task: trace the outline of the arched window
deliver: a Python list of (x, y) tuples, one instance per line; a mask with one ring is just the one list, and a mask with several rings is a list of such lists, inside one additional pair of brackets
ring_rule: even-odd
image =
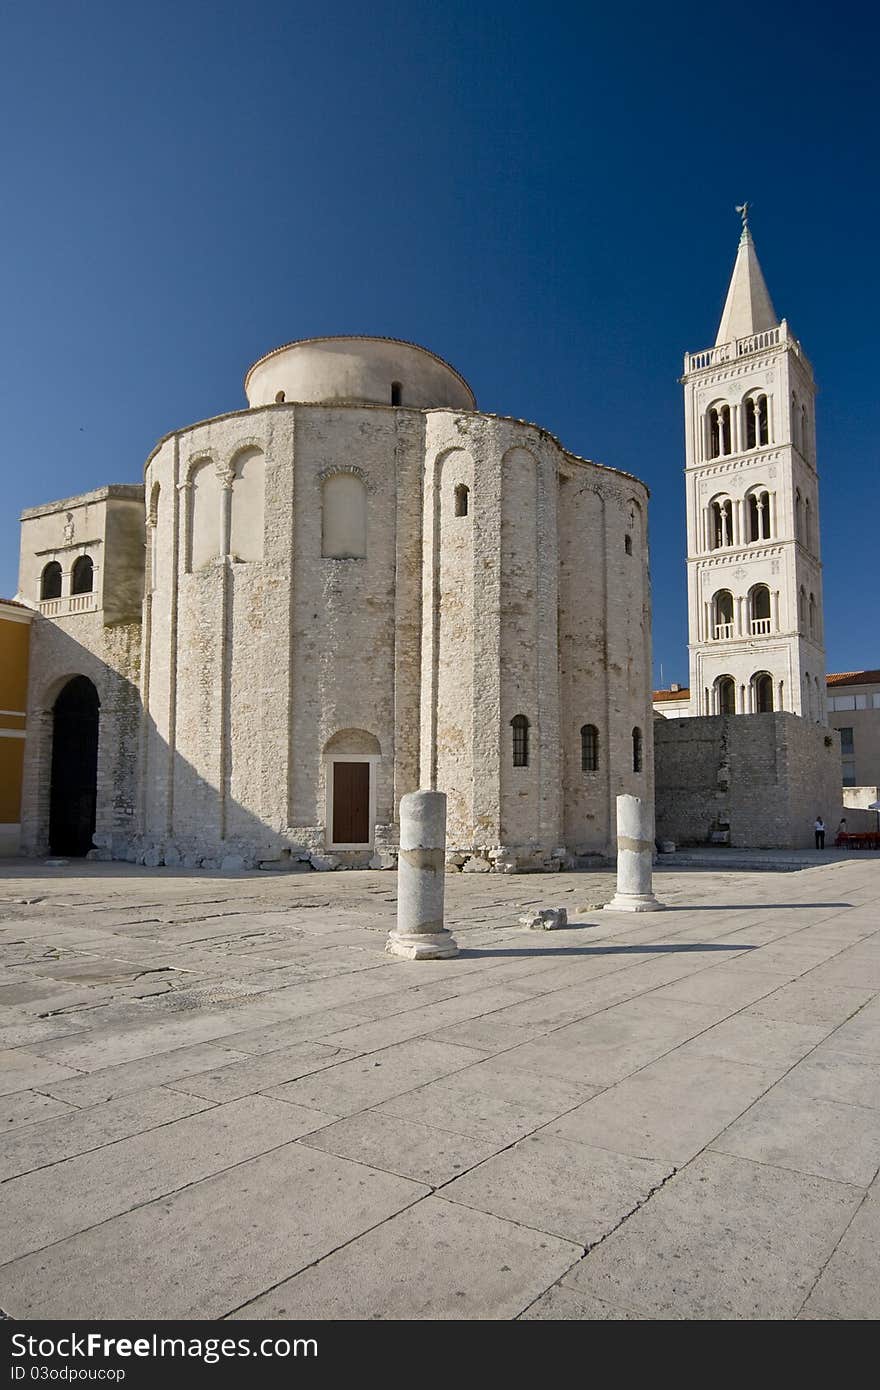
[(756, 447), (757, 441), (755, 398), (749, 397), (744, 401), (744, 447), (748, 450)]
[(801, 631), (805, 631), (807, 618), (806, 607), (806, 593), (805, 588), (801, 585), (798, 596), (799, 602), (798, 614), (799, 620), (799, 627)]
[(798, 403), (796, 394), (793, 391), (791, 399), (791, 436), (792, 444), (797, 448), (799, 444), (799, 435), (800, 415)]
[(713, 635), (715, 640), (728, 640), (734, 636), (734, 603), (732, 594), (726, 590), (720, 590), (713, 596), (713, 610), (714, 618)]
[(641, 773), (643, 769), (643, 741), (642, 732), (639, 727), (634, 727), (632, 731), (632, 747), (633, 769), (633, 773)]
[(726, 675), (718, 678), (716, 682), (716, 701), (717, 713), (723, 715), (731, 715), (735, 714), (736, 686), (732, 677)]
[(803, 506), (801, 492), (797, 489), (795, 495), (795, 534), (796, 540), (803, 542)]
[(285, 391), (281, 390), (276, 393), (275, 398), (275, 403), (285, 403), (286, 397)]
[(808, 418), (806, 404), (801, 407), (801, 452), (806, 458), (808, 450)]
[(809, 599), (809, 633), (811, 637), (815, 638), (816, 634), (816, 603), (814, 594), (810, 592)]
[(231, 507), (229, 552), (234, 560), (242, 562), (260, 561), (263, 557), (264, 529), (264, 485), (265, 461), (262, 452), (254, 447), (241, 452), (233, 461), (233, 473)]
[(808, 550), (812, 551), (812, 533), (813, 529), (812, 524), (811, 501), (808, 497), (804, 499), (804, 521), (803, 540), (805, 545)]
[(761, 713), (772, 712), (774, 707), (773, 702), (773, 679), (768, 673), (758, 673), (752, 677), (753, 695), (753, 705), (755, 712)]
[(752, 542), (770, 538), (770, 504), (769, 493), (762, 489), (756, 489), (747, 495), (749, 539)]
[(82, 555), (77, 558), (72, 568), (71, 587), (71, 594), (87, 594), (93, 591), (94, 572), (92, 559), (87, 555)]
[(469, 505), (469, 488), (464, 484), (457, 484), (454, 490), (454, 515), (457, 517), (464, 517), (468, 515)]
[(189, 479), (191, 486), (189, 522), (188, 569), (195, 572), (206, 566), (218, 557), (220, 552), (221, 485), (213, 460), (203, 458), (194, 464)]
[(631, 534), (627, 533), (624, 540), (625, 548), (625, 553), (628, 555), (632, 555), (633, 551)]
[(60, 564), (56, 560), (46, 564), (42, 572), (41, 579), (40, 596), (41, 600), (48, 600), (61, 598), (62, 572)]
[(511, 719), (512, 738), (513, 767), (527, 767), (529, 763), (529, 721), (526, 716), (520, 714)]
[(391, 406), (398, 407), (402, 405), (402, 383), (395, 381), (391, 383)]
[(585, 724), (581, 729), (581, 754), (582, 772), (597, 772), (599, 767), (599, 737), (597, 727), (591, 724)]
[(751, 635), (766, 635), (770, 633), (771, 627), (770, 591), (766, 585), (760, 584), (755, 586), (750, 593), (750, 629)]
[(367, 539), (367, 496), (363, 480), (354, 473), (338, 473), (328, 477), (323, 481), (322, 498), (322, 557), (336, 559), (365, 558)]

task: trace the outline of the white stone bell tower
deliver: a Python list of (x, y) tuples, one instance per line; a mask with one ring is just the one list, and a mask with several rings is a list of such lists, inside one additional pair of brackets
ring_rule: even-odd
[(777, 319), (748, 228), (748, 203), (742, 209), (743, 229), (715, 346), (684, 357), (690, 677), (690, 715), (786, 710), (825, 723), (825, 665), (815, 443), (815, 386), (811, 366), (784, 319)]

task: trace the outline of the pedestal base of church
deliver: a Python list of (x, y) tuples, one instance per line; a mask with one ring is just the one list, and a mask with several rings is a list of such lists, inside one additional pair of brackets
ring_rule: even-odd
[(390, 933), (385, 948), (387, 953), (404, 959), (413, 960), (445, 959), (457, 956), (459, 948), (452, 934), (445, 929), (438, 933), (418, 933), (411, 935), (401, 934), (395, 930)]
[(623, 912), (645, 912), (663, 910), (664, 906), (651, 894), (635, 894), (617, 893), (613, 899), (604, 905), (604, 910)]

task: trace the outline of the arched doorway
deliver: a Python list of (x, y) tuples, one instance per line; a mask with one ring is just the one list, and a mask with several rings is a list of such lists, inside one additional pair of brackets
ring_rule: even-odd
[(64, 686), (54, 705), (51, 775), (49, 838), (51, 853), (72, 856), (85, 856), (91, 847), (95, 827), (96, 807), (99, 699), (93, 683), (85, 676), (75, 676)]

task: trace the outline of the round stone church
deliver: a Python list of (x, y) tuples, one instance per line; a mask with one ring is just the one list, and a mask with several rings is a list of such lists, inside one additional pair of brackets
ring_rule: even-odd
[(445, 361), (416, 345), (384, 338), (338, 337), (294, 342), (260, 358), (244, 379), (248, 407), (178, 430), (162, 439), (146, 462), (143, 489), (120, 485), (25, 512), (19, 599), (41, 612), (34, 631), (22, 833), (25, 850), (227, 868), (273, 862), (291, 867), (394, 866), (399, 798), (418, 788), (438, 788), (448, 796), (448, 862), (467, 871), (545, 869), (613, 851), (616, 795), (653, 796), (647, 490), (634, 476), (574, 456), (536, 424), (479, 412), (468, 383)]

